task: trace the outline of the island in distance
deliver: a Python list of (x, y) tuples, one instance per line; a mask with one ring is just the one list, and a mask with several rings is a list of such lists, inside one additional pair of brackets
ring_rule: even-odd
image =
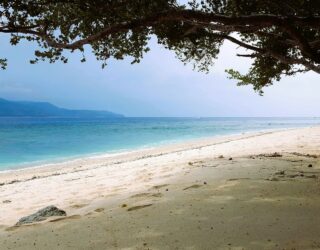
[(12, 101), (0, 98), (0, 117), (57, 117), (80, 118), (119, 118), (124, 117), (123, 115), (107, 111), (87, 110), (74, 110), (62, 108), (56, 106), (50, 103), (46, 102), (40, 102), (18, 101)]

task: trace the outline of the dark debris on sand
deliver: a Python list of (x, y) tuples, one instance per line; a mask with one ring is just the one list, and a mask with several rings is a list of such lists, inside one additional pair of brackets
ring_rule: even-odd
[(25, 217), (21, 218), (16, 224), (16, 226), (38, 222), (45, 220), (49, 217), (56, 216), (65, 216), (67, 215), (65, 211), (58, 208), (52, 205), (39, 210), (35, 213)]

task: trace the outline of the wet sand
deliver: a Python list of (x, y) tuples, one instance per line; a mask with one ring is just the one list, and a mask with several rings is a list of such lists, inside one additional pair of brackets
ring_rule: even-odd
[[(320, 127), (314, 127), (270, 132), (261, 132), (207, 139), (113, 156), (85, 159), (43, 167), (0, 173), (0, 249), (320, 249)], [(16, 227), (15, 223), (22, 217), (49, 205), (54, 205), (66, 211), (67, 217), (50, 218), (44, 222)]]

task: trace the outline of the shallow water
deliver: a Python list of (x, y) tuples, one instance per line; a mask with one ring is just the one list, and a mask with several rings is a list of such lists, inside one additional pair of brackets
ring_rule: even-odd
[(47, 163), (104, 153), (111, 153), (137, 149), (193, 139), (211, 136), (234, 134), (251, 131), (282, 128), (302, 127), (320, 124), (320, 118), (119, 118), (115, 119), (39, 118), (0, 118), (0, 170), (6, 170)]

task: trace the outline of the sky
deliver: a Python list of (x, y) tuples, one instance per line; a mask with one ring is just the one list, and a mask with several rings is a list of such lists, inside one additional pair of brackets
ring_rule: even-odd
[(33, 43), (25, 42), (15, 47), (9, 46), (7, 37), (0, 35), (0, 58), (8, 57), (8, 69), (4, 71), (0, 70), (0, 97), (13, 100), (46, 101), (65, 108), (107, 110), (123, 114), (127, 116), (144, 117), (154, 116), (159, 117), (237, 117), (242, 116), (246, 117), (297, 116), (320, 116), (320, 75), (310, 72), (292, 77), (286, 77), (272, 86), (264, 89), (264, 96), (259, 96), (250, 86), (238, 87), (235, 81), (228, 79), (224, 69), (233, 68), (244, 72), (250, 67), (250, 59), (236, 58), (237, 48), (228, 42), (224, 44), (218, 60), (208, 74), (194, 71), (191, 65), (186, 66), (177, 59), (172, 51), (166, 50), (156, 43), (154, 38), (150, 43), (151, 52), (147, 53), (140, 64), (131, 65), (129, 60), (119, 61), (111, 60), (105, 69), (100, 68), (102, 63), (98, 61), (87, 51), (87, 62), (80, 63), (81, 54), (70, 55), (68, 64), (41, 62), (35, 65), (29, 64), (29, 60), (33, 58), (33, 54), (36, 47)]

